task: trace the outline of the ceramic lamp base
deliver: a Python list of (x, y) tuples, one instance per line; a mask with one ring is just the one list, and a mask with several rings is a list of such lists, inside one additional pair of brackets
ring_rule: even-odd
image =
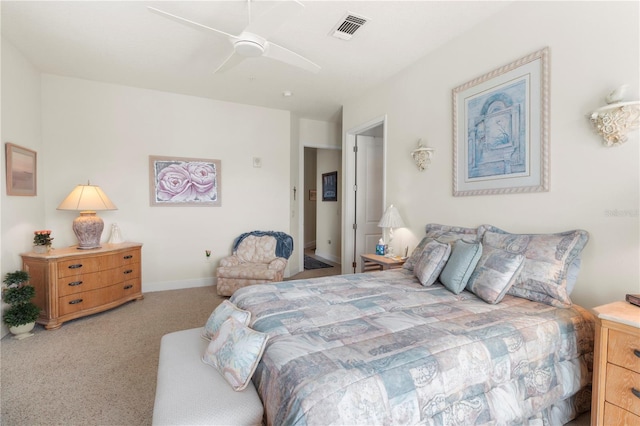
[(78, 249), (91, 249), (100, 248), (100, 242), (101, 236), (104, 226), (103, 220), (97, 216), (95, 211), (82, 211), (78, 217), (73, 222), (73, 230), (78, 240)]

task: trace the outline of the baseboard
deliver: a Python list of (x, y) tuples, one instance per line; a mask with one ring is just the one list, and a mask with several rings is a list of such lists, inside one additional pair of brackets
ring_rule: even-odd
[(334, 255), (329, 253), (325, 253), (318, 250), (316, 250), (314, 254), (317, 256), (325, 259), (335, 263), (340, 263), (340, 258)]
[(142, 293), (171, 290), (175, 290), (199, 287), (214, 286), (216, 285), (216, 281), (215, 277), (210, 277), (206, 278), (203, 278), (187, 280), (154, 282), (153, 283), (145, 282), (142, 283)]

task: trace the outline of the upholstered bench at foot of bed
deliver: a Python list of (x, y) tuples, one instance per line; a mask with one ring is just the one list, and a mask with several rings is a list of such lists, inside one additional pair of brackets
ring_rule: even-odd
[(261, 425), (263, 418), (263, 406), (255, 388), (251, 382), (244, 391), (236, 392), (214, 368), (205, 364), (201, 359), (209, 342), (200, 337), (202, 327), (167, 334), (162, 337), (160, 350), (155, 401), (153, 415), (153, 425)]

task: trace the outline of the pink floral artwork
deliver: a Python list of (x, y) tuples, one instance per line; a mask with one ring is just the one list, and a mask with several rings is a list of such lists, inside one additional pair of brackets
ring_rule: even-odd
[(151, 200), (151, 205), (189, 205), (220, 206), (220, 160), (212, 160), (171, 157), (150, 156)]

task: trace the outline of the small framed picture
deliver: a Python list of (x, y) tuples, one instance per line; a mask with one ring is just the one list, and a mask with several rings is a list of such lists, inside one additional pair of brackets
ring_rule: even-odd
[(337, 171), (322, 174), (322, 201), (337, 201)]
[(317, 197), (317, 190), (313, 189), (315, 190), (309, 190), (309, 200), (312, 201), (316, 201)]
[(14, 196), (37, 196), (37, 152), (11, 143), (6, 143), (6, 175), (7, 195)]

